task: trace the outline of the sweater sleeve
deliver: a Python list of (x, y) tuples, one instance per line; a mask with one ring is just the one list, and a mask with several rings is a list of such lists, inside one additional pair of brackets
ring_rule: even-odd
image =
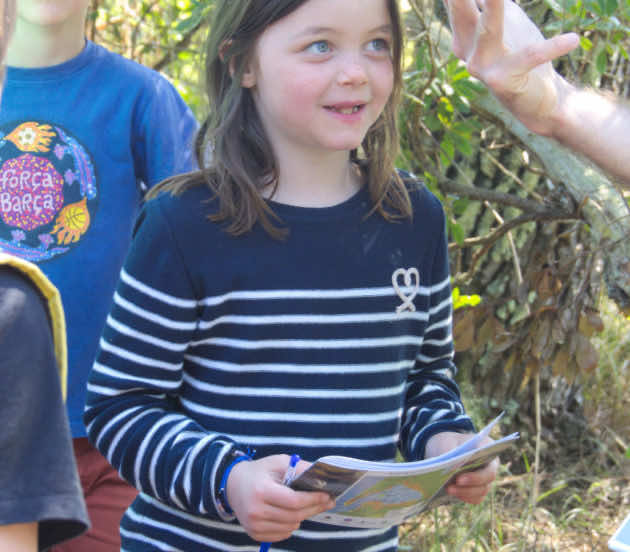
[(187, 512), (197, 515), (231, 519), (219, 505), (215, 486), (222, 465), (234, 450), (235, 444), (222, 435), (210, 432), (177, 409), (177, 397), (180, 387), (187, 385), (183, 360), (188, 346), (195, 338), (200, 306), (158, 198), (148, 203), (139, 217), (131, 249), (121, 275), (88, 384), (88, 394), (84, 419), (90, 440), (126, 480), (142, 492)]
[(435, 198), (430, 198), (438, 204), (437, 209), (439, 216), (434, 218), (437, 229), (437, 236), (431, 274), (430, 301), (428, 319), (421, 348), (407, 380), (405, 399), (405, 410), (402, 423), (400, 448), (406, 460), (416, 460), (424, 457), (426, 444), (431, 436), (444, 431), (452, 431), (463, 432), (474, 431), (473, 423), (465, 413), (458, 386), (455, 381), (456, 367), (453, 361), (454, 351), (452, 332), (452, 302), (446, 230), (443, 210)]

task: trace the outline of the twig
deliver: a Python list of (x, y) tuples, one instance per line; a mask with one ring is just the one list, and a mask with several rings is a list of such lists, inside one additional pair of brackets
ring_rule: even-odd
[[(548, 213), (550, 208), (539, 202), (522, 198), (512, 194), (485, 189), (466, 184), (460, 183), (453, 180), (444, 178), (439, 180), (439, 188), (443, 191), (466, 197), (472, 199), (491, 202), (514, 207), (530, 213)], [(563, 212), (567, 215), (567, 218), (573, 218), (574, 214), (558, 205), (554, 207), (558, 213)]]
[(178, 53), (187, 48), (196, 32), (199, 30), (204, 23), (204, 20), (202, 19), (184, 34), (183, 38), (174, 45), (172, 49), (153, 65), (153, 69), (159, 72), (160, 71), (177, 57)]

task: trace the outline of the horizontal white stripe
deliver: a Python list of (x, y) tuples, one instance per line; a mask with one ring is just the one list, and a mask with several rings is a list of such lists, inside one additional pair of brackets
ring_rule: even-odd
[(177, 352), (185, 351), (188, 346), (188, 343), (175, 343), (154, 337), (154, 336), (141, 332), (119, 322), (110, 315), (107, 317), (107, 324), (113, 329), (119, 333), (164, 349)]
[(398, 396), (404, 389), (405, 383), (392, 387), (383, 387), (375, 389), (313, 389), (291, 388), (257, 387), (229, 386), (221, 386), (204, 382), (194, 378), (190, 374), (184, 373), (184, 380), (196, 389), (201, 391), (232, 396), (272, 397), (311, 398), (321, 399), (340, 398), (350, 399)]
[(169, 514), (189, 522), (197, 524), (210, 529), (215, 529), (235, 533), (244, 534), (245, 531), (241, 525), (216, 521), (202, 517), (196, 516), (187, 512), (176, 509), (146, 494), (142, 493), (138, 496), (142, 501), (151, 505), (156, 508)]
[(173, 320), (163, 316), (154, 313), (138, 306), (122, 297), (115, 291), (114, 298), (114, 303), (123, 309), (139, 317), (171, 330), (186, 331), (191, 331), (195, 330), (197, 326), (197, 322), (184, 322)]
[(114, 354), (114, 355), (129, 361), (151, 367), (165, 369), (171, 371), (176, 371), (182, 368), (183, 363), (178, 363), (176, 364), (158, 360), (134, 353), (122, 348), (112, 345), (104, 339), (102, 337), (99, 343), (102, 350)]
[[(328, 526), (321, 524), (322, 530), (316, 531), (299, 529), (293, 533), (297, 537), (309, 540), (347, 539), (351, 540), (367, 538), (378, 536), (387, 532), (390, 528), (382, 529), (348, 529), (341, 527), (336, 527)], [(193, 515), (183, 511), (173, 508), (168, 505), (161, 502), (152, 497), (143, 493), (139, 495), (141, 500), (166, 513), (189, 522), (211, 529), (241, 534), (245, 532), (243, 528), (238, 524), (226, 523), (219, 522)], [(277, 549), (274, 546), (272, 550)]]
[(425, 336), (430, 333), (439, 329), (453, 325), (452, 324), (452, 316), (449, 315), (447, 318), (437, 321), (437, 322), (426, 327), (425, 332)]
[[(336, 447), (350, 449), (388, 445), (398, 442), (399, 434), (378, 437), (364, 438), (351, 438), (345, 439), (287, 436), (283, 437), (275, 436), (268, 437), (259, 435), (228, 435), (235, 441), (247, 443), (253, 446), (278, 445), (284, 445), (290, 448), (299, 447), (309, 448), (328, 447)], [(337, 454), (343, 455), (343, 451)]]
[(394, 322), (404, 320), (411, 320), (426, 321), (429, 313), (422, 311), (406, 311), (399, 314), (392, 310), (392, 312), (378, 313), (346, 314), (334, 314), (326, 315), (322, 314), (270, 315), (225, 315), (209, 321), (200, 322), (199, 327), (203, 330), (207, 330), (221, 324), (264, 325), (313, 324), (340, 324)]
[[(335, 526), (336, 529), (317, 531), (310, 531), (299, 529), (292, 534), (309, 540), (345, 539), (368, 538), (384, 534), (390, 529), (389, 527), (384, 529), (347, 529), (342, 526)], [(321, 524), (322, 527), (333, 527), (322, 524)]]
[(450, 314), (450, 310), (452, 305), (452, 299), (450, 296), (445, 299), (433, 307), (429, 308), (429, 316), (432, 317), (434, 316), (442, 310), (448, 308)]
[[(156, 539), (152, 539), (144, 534), (135, 532), (129, 531), (121, 527), (119, 530), (122, 537), (133, 540), (139, 541), (150, 545), (156, 549), (163, 550), (169, 552), (184, 552), (183, 550), (174, 548), (170, 545), (165, 544), (160, 541)], [(129, 517), (133, 519), (134, 516), (131, 515), (130, 511), (128, 511)], [(126, 552), (127, 549), (121, 548), (121, 552)]]
[(180, 378), (173, 380), (169, 380), (162, 378), (158, 379), (146, 378), (136, 376), (110, 368), (102, 364), (95, 362), (93, 366), (94, 371), (103, 375), (111, 377), (117, 380), (138, 382), (151, 387), (158, 387), (164, 389), (174, 389), (178, 388), (181, 382)]
[(205, 345), (215, 345), (247, 350), (275, 348), (290, 349), (342, 349), (365, 348), (391, 347), (405, 345), (421, 346), (423, 338), (412, 335), (382, 338), (336, 339), (309, 340), (305, 339), (248, 340), (214, 337), (190, 343), (194, 346)]
[[(292, 289), (270, 290), (242, 290), (229, 292), (223, 295), (207, 297), (200, 301), (203, 305), (213, 306), (233, 300), (271, 300), (320, 299), (348, 299), (378, 297), (398, 296), (392, 285), (383, 287), (334, 289), (316, 289), (300, 290)], [(450, 278), (446, 277), (443, 281), (431, 286), (419, 286), (417, 293), (423, 295), (436, 294), (450, 284)], [(417, 289), (413, 285), (400, 288), (409, 295)]]
[(446, 338), (442, 339), (425, 339), (423, 342), (423, 346), (429, 345), (432, 346), (444, 346), (448, 344), (452, 343), (453, 340), (451, 335), (448, 335)]
[[(138, 514), (132, 509), (128, 509), (126, 515), (132, 520), (137, 523), (141, 523), (146, 527), (152, 527), (158, 530), (162, 530), (205, 546), (214, 549), (229, 551), (234, 550), (232, 546), (221, 542), (215, 539), (211, 539), (203, 537), (197, 533), (163, 522), (157, 521)], [(238, 549), (244, 552), (258, 552), (258, 547), (247, 547), (243, 549)], [(141, 540), (146, 542), (146, 537), (139, 535)], [(193, 521), (197, 522), (198, 518), (196, 516)], [(165, 550), (172, 550), (172, 548), (168, 548)]]
[(318, 364), (313, 365), (305, 364), (276, 364), (264, 363), (256, 364), (252, 363), (246, 364), (234, 363), (210, 359), (193, 355), (185, 355), (185, 360), (210, 369), (234, 373), (253, 373), (264, 372), (271, 373), (304, 374), (310, 375), (315, 374), (362, 374), (392, 372), (407, 370), (414, 366), (414, 360), (405, 360), (390, 363), (358, 364), (334, 364), (330, 365)]
[(425, 364), (431, 364), (438, 361), (443, 360), (451, 361), (453, 359), (454, 355), (453, 349), (449, 347), (449, 351), (444, 354), (439, 356), (433, 357), (427, 355), (419, 354), (416, 356), (416, 360), (420, 363)]
[(169, 305), (187, 309), (196, 309), (198, 302), (195, 300), (185, 299), (176, 297), (157, 290), (139, 281), (123, 269), (121, 272), (121, 280), (126, 284), (142, 293)]
[(88, 382), (87, 387), (87, 391), (100, 395), (113, 396), (121, 394), (121, 390), (116, 388), (105, 387), (100, 385), (96, 385), (92, 383)]
[(387, 412), (375, 413), (319, 414), (309, 414), (283, 411), (279, 412), (239, 411), (213, 408), (201, 405), (193, 401), (181, 398), (182, 404), (188, 409), (204, 415), (233, 420), (240, 420), (261, 422), (266, 421), (301, 423), (374, 423), (399, 419), (402, 413), (402, 409)]

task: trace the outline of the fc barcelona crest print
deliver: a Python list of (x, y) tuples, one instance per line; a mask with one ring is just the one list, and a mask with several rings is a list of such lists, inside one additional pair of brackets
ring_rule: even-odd
[(92, 160), (82, 145), (71, 135), (63, 129), (53, 124), (33, 121), (8, 124), (0, 130), (0, 250), (34, 262), (41, 262), (67, 252), (79, 242), (88, 229), (97, 204), (96, 177)]

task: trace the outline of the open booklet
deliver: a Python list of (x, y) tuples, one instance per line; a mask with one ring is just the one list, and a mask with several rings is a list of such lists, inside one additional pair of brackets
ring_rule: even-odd
[(615, 552), (630, 552), (630, 513), (628, 515), (609, 541), (608, 544), (609, 549)]
[(373, 462), (340, 456), (328, 456), (320, 458), (289, 484), (294, 490), (327, 492), (337, 500), (335, 508), (312, 517), (312, 521), (359, 528), (383, 528), (399, 524), (407, 518), (451, 500), (445, 489), (450, 480), (461, 472), (477, 469), (490, 461), (511, 445), (520, 436), (515, 433), (480, 447), (480, 443), (504, 414), (501, 414), (469, 440), (452, 450), (442, 455), (415, 462)]

